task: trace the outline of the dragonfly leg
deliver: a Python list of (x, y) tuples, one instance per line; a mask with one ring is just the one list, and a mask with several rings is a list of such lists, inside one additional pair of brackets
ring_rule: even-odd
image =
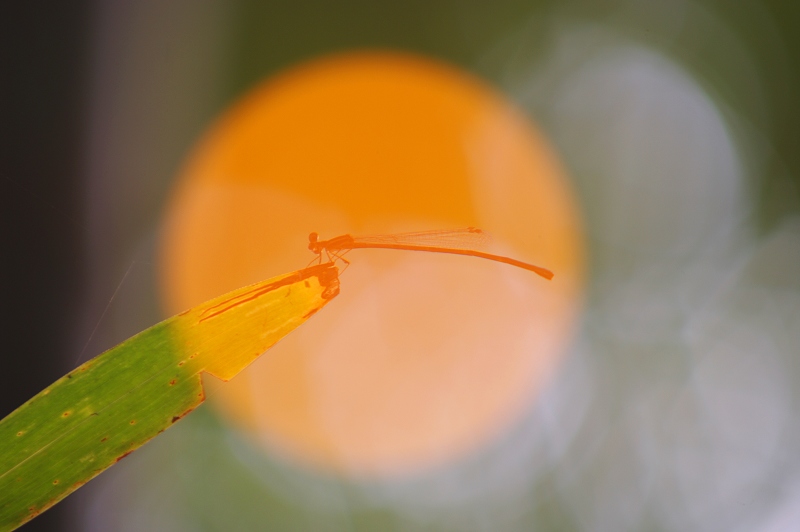
[(320, 250), (315, 257), (306, 265), (306, 268), (310, 267), (313, 263), (317, 262), (318, 264), (322, 264), (322, 253)]
[(351, 250), (346, 250), (344, 251), (339, 253), (331, 251), (330, 254), (333, 258), (334, 261), (339, 260), (341, 260), (345, 265), (343, 269), (342, 269), (340, 273), (343, 273), (347, 268), (350, 264), (350, 261), (349, 261), (342, 256)]
[(349, 266), (351, 264), (348, 260), (341, 256), (336, 257), (346, 264), (345, 265), (344, 268), (339, 272), (340, 274), (344, 272)]

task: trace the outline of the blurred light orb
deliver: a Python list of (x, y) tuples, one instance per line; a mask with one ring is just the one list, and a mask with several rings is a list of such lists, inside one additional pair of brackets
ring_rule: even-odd
[(470, 258), (392, 251), (355, 251), (347, 257), (353, 262), (343, 277), (341, 294), (326, 308), (228, 384), (217, 386), (207, 378), (211, 401), (231, 423), (273, 452), (300, 463), (356, 478), (401, 477), (448, 465), (487, 444), (528, 410), (567, 348), (580, 302), (584, 256), (579, 213), (569, 181), (549, 145), (522, 113), (500, 94), (471, 75), (437, 61), (400, 53), (356, 52), (317, 59), (264, 81), (223, 114), (197, 145), (184, 168), (167, 209), (163, 231), (160, 274), (165, 309), (173, 314), (231, 289), (304, 266), (313, 258), (306, 248), (308, 232), (318, 231), (322, 237), (478, 226), (493, 234), (495, 251), (550, 268), (557, 274), (552, 282), (515, 268)]

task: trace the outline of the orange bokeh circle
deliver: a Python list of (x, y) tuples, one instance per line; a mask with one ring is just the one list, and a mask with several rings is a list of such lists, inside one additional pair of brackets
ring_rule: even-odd
[(192, 152), (168, 206), (163, 233), (160, 276), (166, 309), (172, 314), (232, 289), (305, 266), (312, 257), (306, 247), (308, 232), (317, 231), (325, 238), (344, 233), (363, 234), (478, 226), (493, 234), (493, 251), (552, 269), (556, 276), (549, 282), (525, 270), (472, 258), (393, 251), (354, 251), (338, 297), (229, 384), (213, 387), (212, 402), (235, 424), (272, 450), (306, 463), (360, 477), (406, 475), (451, 462), (491, 440), (529, 408), (567, 347), (580, 298), (583, 251), (578, 211), (569, 183), (549, 146), (520, 111), (480, 80), (441, 62), (399, 53), (363, 52), (328, 57), (302, 65), (262, 83), (224, 114)]

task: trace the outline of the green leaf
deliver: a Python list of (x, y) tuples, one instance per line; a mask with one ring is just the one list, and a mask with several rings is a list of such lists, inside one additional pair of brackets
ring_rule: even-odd
[(302, 323), (338, 294), (338, 271), (332, 263), (315, 266), (277, 277), (223, 295), (155, 325), (78, 367), (35, 396), (0, 422), (0, 530), (12, 530), (33, 518), (179, 420), (205, 401), (201, 376), (204, 372), (228, 381), (280, 339)]

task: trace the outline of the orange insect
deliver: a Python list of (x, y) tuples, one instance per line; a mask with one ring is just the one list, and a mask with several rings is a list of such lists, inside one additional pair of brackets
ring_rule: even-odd
[(347, 234), (327, 240), (320, 240), (317, 232), (310, 233), (308, 249), (318, 255), (321, 264), (323, 250), (329, 260), (339, 259), (347, 264), (351, 264), (342, 256), (353, 249), (359, 248), (388, 249), (444, 253), (478, 257), (519, 267), (536, 273), (549, 280), (554, 275), (550, 270), (511, 258), (478, 251), (472, 248), (484, 246), (491, 240), (488, 234), (477, 228), (469, 227), (464, 229), (415, 232), (358, 237)]

